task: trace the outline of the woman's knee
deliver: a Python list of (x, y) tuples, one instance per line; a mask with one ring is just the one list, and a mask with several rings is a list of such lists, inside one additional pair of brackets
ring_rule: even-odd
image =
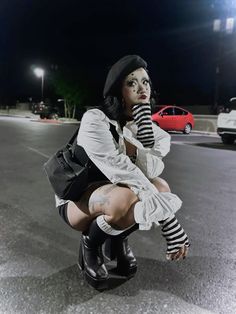
[(125, 220), (129, 216), (128, 214), (131, 209), (133, 206), (138, 200), (137, 196), (128, 188), (122, 188), (122, 190), (117, 190), (116, 196), (114, 197), (113, 201), (114, 211), (113, 209), (110, 213), (106, 213), (109, 215), (112, 222), (117, 224), (118, 223)]
[(89, 202), (89, 209), (91, 213), (95, 213), (97, 215), (98, 213), (106, 215), (108, 222), (116, 224), (120, 220), (125, 217), (132, 206), (138, 200), (136, 195), (127, 187), (122, 187), (115, 185), (108, 185), (110, 186), (105, 186), (94, 192), (91, 196)]
[(153, 178), (152, 182), (155, 186), (159, 192), (171, 192), (169, 185), (165, 180), (159, 177), (154, 179)]

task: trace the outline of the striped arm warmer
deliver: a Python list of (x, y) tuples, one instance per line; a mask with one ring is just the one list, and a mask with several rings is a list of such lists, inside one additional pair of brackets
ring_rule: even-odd
[(148, 148), (152, 148), (154, 144), (154, 135), (152, 127), (151, 112), (151, 108), (150, 104), (146, 103), (148, 104), (137, 104), (132, 107), (132, 114), (135, 122), (138, 127), (137, 138), (143, 145), (143, 146)]
[(171, 217), (165, 220), (160, 222), (162, 229), (162, 234), (165, 238), (167, 242), (167, 254), (173, 253), (177, 252), (184, 244), (188, 248), (190, 245), (188, 238), (184, 230), (179, 223), (175, 216), (171, 216)]

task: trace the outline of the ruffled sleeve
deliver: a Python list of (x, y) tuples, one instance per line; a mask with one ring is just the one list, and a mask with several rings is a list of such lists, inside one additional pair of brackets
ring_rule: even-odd
[(166, 156), (170, 149), (170, 135), (166, 132), (154, 124), (153, 125), (154, 137), (155, 141), (152, 148), (145, 148), (140, 141), (136, 140), (137, 126), (133, 123), (128, 123), (124, 129), (124, 138), (132, 144), (137, 147), (137, 155), (136, 164), (149, 179), (152, 179), (159, 176), (163, 172), (164, 166), (162, 159), (165, 155)]

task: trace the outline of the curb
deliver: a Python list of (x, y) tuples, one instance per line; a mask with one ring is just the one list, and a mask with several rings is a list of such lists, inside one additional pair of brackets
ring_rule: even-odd
[(11, 117), (27, 118), (31, 119), (35, 117), (34, 116), (24, 115), (18, 115), (10, 114), (0, 113), (0, 116)]
[(59, 118), (58, 120), (52, 119), (41, 119), (37, 116), (39, 115), (24, 115), (14, 114), (0, 113), (0, 116), (9, 117), (21, 118), (25, 118), (29, 119), (34, 122), (48, 123), (65, 124), (80, 124), (80, 121), (74, 119), (74, 120), (67, 119), (63, 118)]
[(218, 137), (218, 136), (217, 132), (213, 132), (200, 130), (192, 130), (191, 133), (198, 134), (202, 134), (211, 136), (215, 136)]
[(50, 123), (61, 124), (63, 123), (57, 120), (47, 119), (32, 119), (31, 117), (30, 121), (35, 122), (46, 123)]
[(72, 120), (74, 121), (67, 120), (63, 120), (57, 119), (59, 120), (51, 119), (31, 119), (32, 122), (48, 123), (63, 124), (80, 124), (80, 121), (76, 121)]
[(34, 114), (30, 111), (25, 111), (19, 112), (21, 111), (16, 111), (14, 112), (13, 110), (9, 112), (5, 111), (4, 113), (4, 110), (0, 110), (0, 116), (14, 117), (25, 118), (38, 118), (39, 116)]

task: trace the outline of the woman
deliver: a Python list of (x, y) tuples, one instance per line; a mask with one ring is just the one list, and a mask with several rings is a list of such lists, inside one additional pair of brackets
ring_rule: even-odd
[(117, 61), (111, 68), (107, 76), (104, 89), (104, 102), (100, 108), (88, 110), (82, 118), (77, 140), (77, 144), (83, 147), (94, 165), (94, 170), (90, 176), (91, 182), (81, 196), (78, 202), (60, 200), (56, 195), (56, 201), (61, 215), (71, 227), (82, 232), (79, 260), (79, 266), (83, 270), (88, 283), (99, 290), (106, 287), (109, 274), (104, 263), (101, 247), (106, 241), (105, 252), (109, 251), (110, 258), (117, 258), (117, 273), (130, 277), (134, 275), (137, 269), (137, 262), (128, 243), (127, 236), (136, 229), (149, 230), (153, 223), (161, 226), (162, 233), (167, 241), (166, 259), (177, 260), (186, 257), (189, 245), (187, 236), (174, 215), (181, 206), (182, 202), (176, 195), (171, 193), (168, 183), (159, 177), (164, 168), (162, 158), (169, 152), (170, 144), (170, 135), (152, 123), (150, 102), (151, 98), (151, 84), (147, 69), (147, 63), (140, 57), (136, 55), (128, 55)]

